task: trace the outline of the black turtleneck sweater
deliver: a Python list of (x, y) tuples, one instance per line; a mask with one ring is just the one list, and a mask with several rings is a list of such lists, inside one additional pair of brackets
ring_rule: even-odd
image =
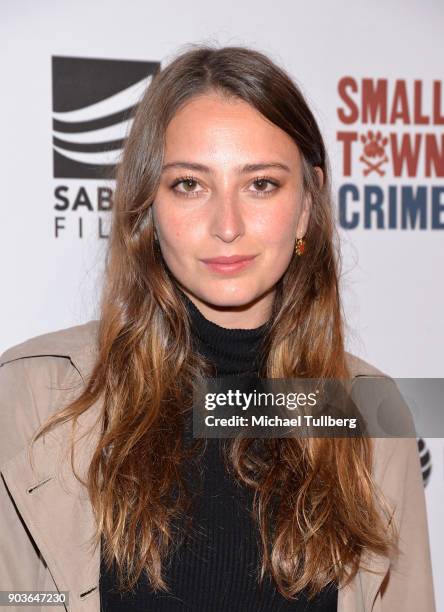
[[(191, 513), (193, 528), (174, 552), (165, 572), (165, 579), (171, 590), (170, 594), (162, 592), (153, 593), (143, 572), (132, 593), (118, 594), (115, 577), (115, 568), (108, 572), (102, 560), (100, 582), (101, 612), (278, 612), (337, 612), (337, 590), (335, 585), (330, 585), (309, 603), (304, 591), (295, 600), (289, 601), (277, 591), (272, 580), (268, 576), (261, 589), (256, 578), (260, 564), (260, 540), (259, 531), (252, 514), (253, 495), (250, 489), (239, 486), (229, 474), (223, 462), (222, 447), (224, 440), (208, 438), (202, 460), (202, 479), (198, 486), (199, 494), (194, 496)], [(261, 344), (266, 331), (267, 323), (254, 329), (232, 329), (224, 328), (208, 320), (187, 296), (183, 295), (190, 317), (195, 348), (215, 365), (217, 376), (242, 375), (257, 375)], [(185, 428), (185, 437), (192, 436), (192, 425), (188, 421)], [(191, 485), (194, 475), (188, 478)]]

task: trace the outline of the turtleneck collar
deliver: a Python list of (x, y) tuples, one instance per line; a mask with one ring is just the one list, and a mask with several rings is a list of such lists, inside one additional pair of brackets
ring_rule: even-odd
[(198, 351), (215, 364), (217, 376), (242, 375), (249, 374), (254, 376), (258, 373), (261, 345), (267, 330), (269, 321), (258, 327), (250, 329), (236, 328), (225, 328), (207, 319), (185, 293), (181, 292), (190, 317), (193, 340)]

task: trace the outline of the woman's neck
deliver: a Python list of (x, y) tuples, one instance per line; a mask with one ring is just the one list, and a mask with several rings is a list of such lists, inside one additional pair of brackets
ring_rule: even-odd
[(269, 324), (269, 320), (256, 328), (225, 328), (208, 319), (204, 315), (189, 297), (184, 293), (184, 301), (190, 317), (191, 329), (196, 349), (216, 366), (217, 376), (223, 376), (245, 374), (257, 375), (258, 371), (262, 345)]
[(231, 329), (255, 329), (261, 326), (267, 322), (271, 316), (272, 308), (275, 292), (274, 287), (256, 300), (245, 306), (222, 306), (210, 305), (184, 289), (180, 288), (181, 293), (187, 297), (199, 310), (206, 319), (224, 328)]

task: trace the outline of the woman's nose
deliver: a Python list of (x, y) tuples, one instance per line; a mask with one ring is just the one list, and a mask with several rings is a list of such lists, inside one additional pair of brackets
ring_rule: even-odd
[(238, 236), (243, 234), (245, 230), (244, 214), (241, 208), (241, 204), (239, 196), (232, 192), (226, 193), (214, 198), (212, 209), (212, 216), (210, 226), (210, 231), (212, 235), (218, 237), (226, 242), (233, 242)]

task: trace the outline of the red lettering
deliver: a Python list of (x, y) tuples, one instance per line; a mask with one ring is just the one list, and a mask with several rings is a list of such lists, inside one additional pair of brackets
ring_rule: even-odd
[(392, 110), (390, 118), (390, 123), (393, 124), (399, 119), (406, 124), (410, 124), (409, 110), (408, 105), (408, 99), (405, 80), (397, 80), (396, 82), (393, 101), (392, 106)]
[(381, 123), (385, 124), (387, 121), (387, 79), (380, 79), (376, 80), (363, 78), (362, 83), (362, 123)]
[(438, 144), (436, 134), (425, 134), (425, 176), (429, 178), (432, 174), (432, 165), (436, 177), (444, 177), (444, 134), (441, 135), (441, 151), (438, 150)]
[(337, 132), (337, 138), (339, 142), (343, 142), (343, 176), (351, 176), (352, 168), (351, 169), (352, 149), (352, 143), (357, 140), (357, 132)]
[(356, 93), (358, 89), (356, 80), (351, 77), (344, 77), (339, 80), (338, 87), (338, 92), (340, 97), (344, 102), (350, 111), (349, 115), (345, 113), (344, 109), (339, 107), (337, 110), (338, 117), (341, 122), (347, 124), (355, 123), (359, 117), (359, 110), (357, 105), (349, 95), (347, 90), (351, 90), (352, 93)]
[[(401, 138), (392, 132), (390, 135), (390, 140), (393, 168), (393, 174), (396, 178), (402, 176), (403, 166), (406, 165), (407, 169), (407, 176), (413, 177), (417, 176), (418, 160), (421, 144), (421, 134), (414, 134), (415, 143), (413, 149), (411, 139), (412, 135), (408, 134), (404, 134)], [(402, 141), (399, 149), (398, 147), (398, 140)]]
[(442, 91), (442, 81), (433, 81), (433, 118), (434, 124), (439, 125), (444, 125), (444, 115), (441, 114), (441, 103), (442, 99), (441, 95)]
[(422, 81), (418, 80), (414, 80), (414, 123), (419, 125), (430, 124), (430, 117), (426, 115), (421, 115), (422, 107)]

